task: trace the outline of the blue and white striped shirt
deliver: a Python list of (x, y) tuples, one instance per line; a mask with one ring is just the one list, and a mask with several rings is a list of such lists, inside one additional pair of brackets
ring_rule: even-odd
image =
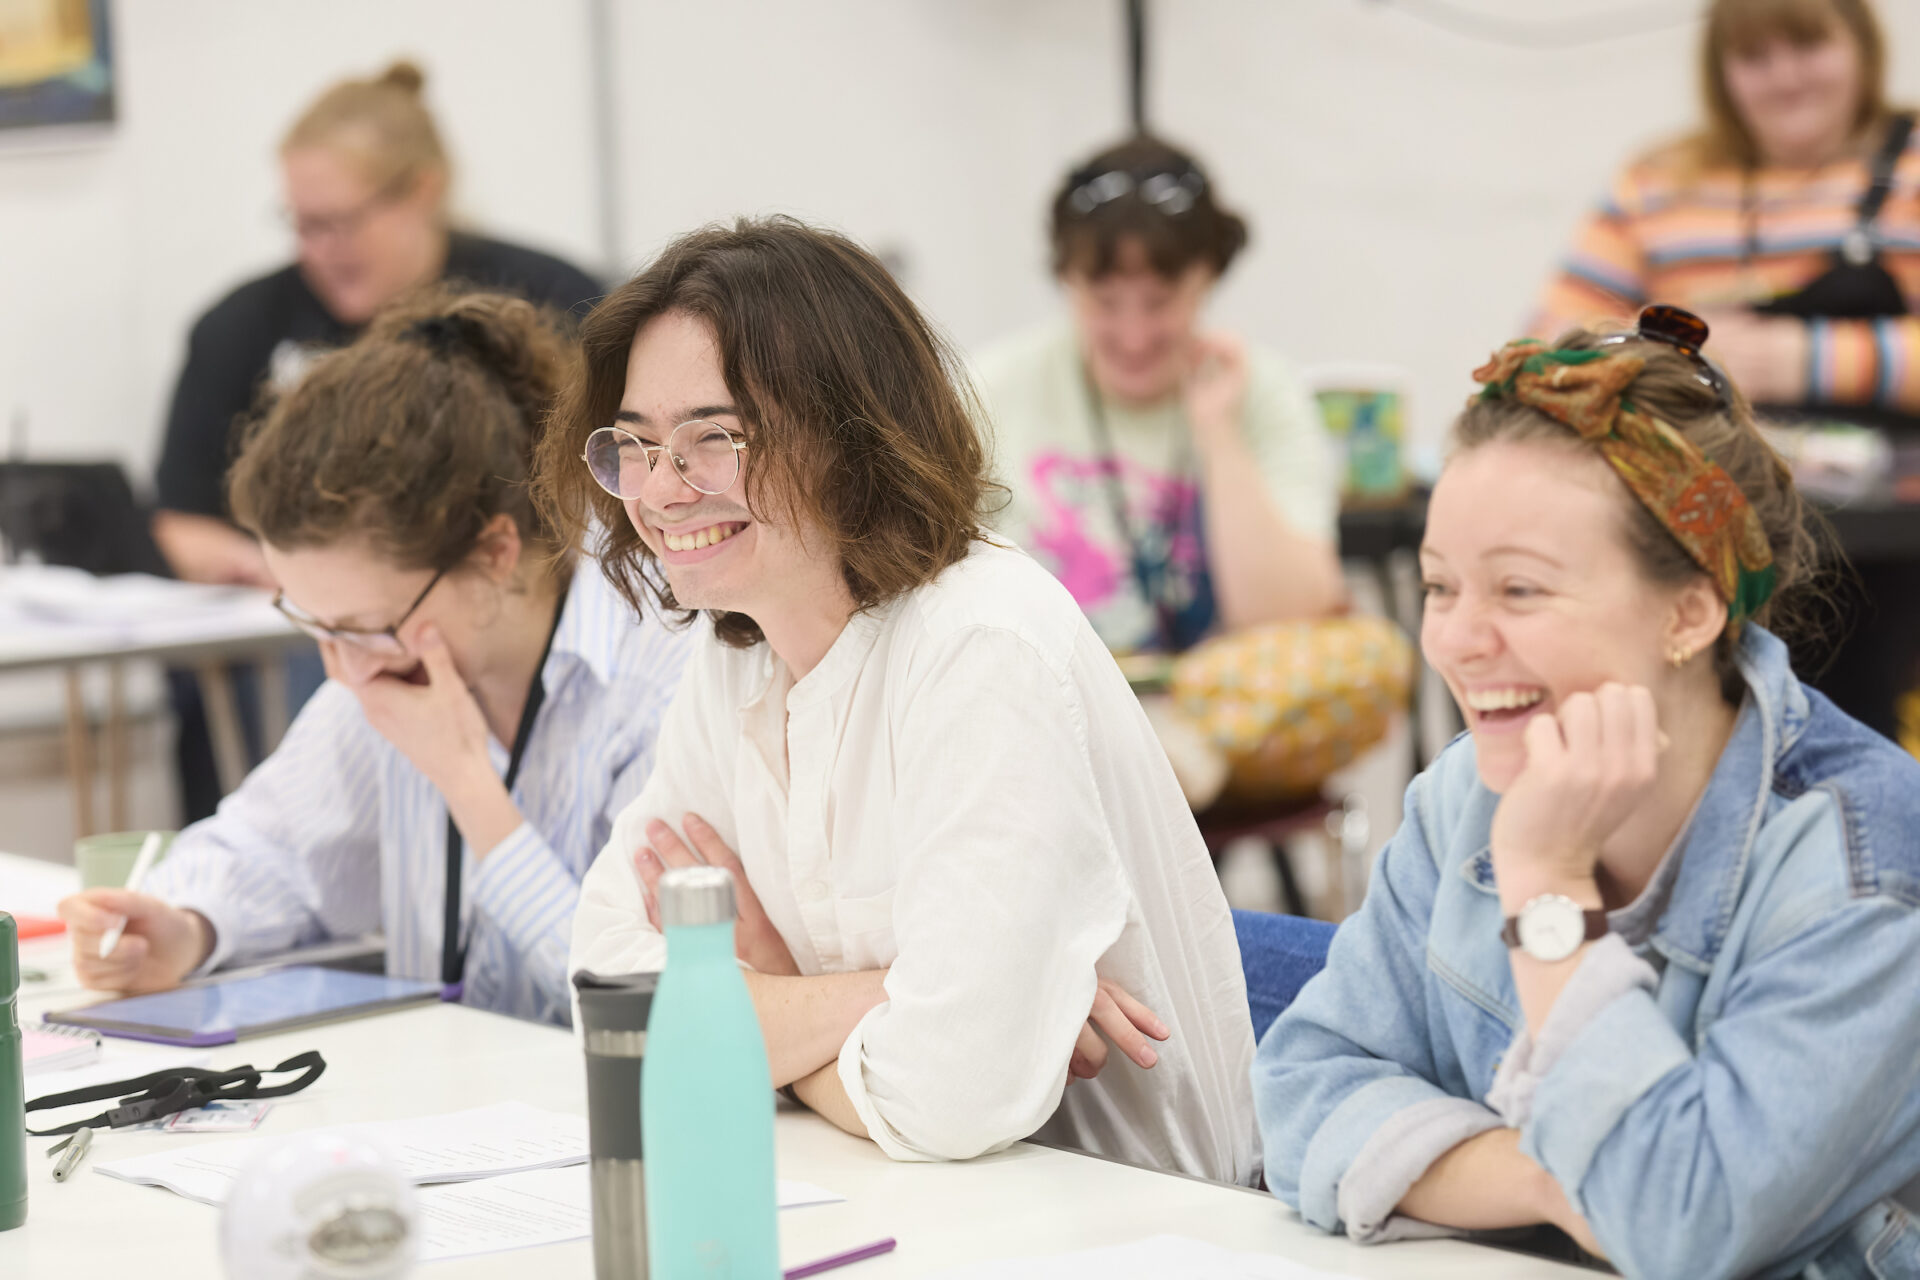
[[(216, 930), (216, 946), (204, 969), (321, 941), (385, 930), (388, 974), (437, 980), (442, 949), (447, 805), (426, 777), (370, 726), (350, 690), (329, 680), (303, 708), (280, 745), (209, 818), (185, 830), (145, 886), (150, 893), (203, 914)], [(659, 726), (688, 654), (689, 632), (669, 629), (652, 613), (638, 618), (589, 559), (577, 567), (543, 672), (546, 690), (512, 795), (526, 821), (482, 860), (466, 853), (462, 915), (468, 941), (463, 1002), (511, 1015), (563, 1024), (569, 1016), (568, 947), (581, 878), (610, 835), (613, 819), (640, 791), (652, 771)], [(495, 769), (504, 776), (508, 752), (490, 740)]]

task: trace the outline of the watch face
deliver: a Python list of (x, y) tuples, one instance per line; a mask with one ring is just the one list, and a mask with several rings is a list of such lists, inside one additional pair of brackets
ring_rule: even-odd
[(1572, 955), (1584, 941), (1585, 921), (1583, 912), (1577, 903), (1563, 896), (1553, 895), (1530, 901), (1518, 916), (1517, 931), (1521, 947), (1534, 958), (1549, 962), (1562, 960)]

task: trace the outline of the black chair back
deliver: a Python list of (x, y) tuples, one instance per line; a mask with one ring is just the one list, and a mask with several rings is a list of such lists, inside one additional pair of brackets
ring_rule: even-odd
[(95, 574), (138, 572), (171, 576), (150, 532), (150, 511), (136, 501), (124, 470), (114, 462), (8, 462), (0, 462), (0, 531), (15, 556), (31, 552), (45, 563), (82, 569)]

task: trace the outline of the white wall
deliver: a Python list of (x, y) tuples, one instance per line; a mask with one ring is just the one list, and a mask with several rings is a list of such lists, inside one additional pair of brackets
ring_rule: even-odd
[[(1693, 114), (1694, 3), (1629, 11), (1665, 29), (1576, 49), (1523, 51), (1452, 36), (1378, 0), (1156, 0), (1152, 8), (1151, 117), (1159, 130), (1203, 153), (1223, 194), (1253, 221), (1255, 241), (1223, 287), (1215, 315), (1305, 363), (1360, 359), (1402, 364), (1414, 370), (1419, 427), (1432, 440), (1468, 390), (1468, 372), (1517, 328), (1573, 224), (1632, 150), (1683, 127)], [(1067, 164), (1120, 134), (1124, 117), (1118, 0), (843, 0), (779, 6), (759, 0), (709, 0), (699, 5), (643, 4), (626, 8), (619, 47), (647, 53), (624, 88), (626, 246), (643, 252), (687, 225), (741, 211), (789, 209), (835, 223), (905, 256), (909, 284), (958, 339), (970, 345), (1049, 314), (1055, 302), (1045, 273), (1044, 210)], [(1587, 22), (1628, 9), (1615, 0), (1459, 0), (1481, 14), (1522, 23)], [(1882, 3), (1897, 57), (1895, 88), (1920, 98), (1920, 4)]]
[[(273, 142), (301, 104), (329, 80), (405, 52), (428, 65), (430, 94), (458, 157), (463, 211), (488, 228), (598, 264), (588, 0), (146, 0), (116, 5), (121, 119), (96, 140), (55, 150), (20, 138), (0, 140), (0, 420), (26, 408), (35, 452), (119, 456), (145, 476), (189, 320), (233, 282), (280, 260), (289, 246), (274, 218)], [(1473, 42), (1429, 27), (1381, 0), (1156, 0), (1151, 101), (1158, 125), (1204, 153), (1224, 194), (1254, 222), (1255, 243), (1222, 291), (1217, 316), (1305, 362), (1357, 358), (1403, 363), (1416, 371), (1417, 417), (1432, 435), (1466, 389), (1466, 371), (1516, 327), (1569, 228), (1623, 156), (1690, 117), (1691, 26), (1570, 51), (1522, 51)], [(1050, 313), (1042, 224), (1046, 201), (1065, 164), (1122, 130), (1119, 0), (616, 0), (620, 237), (627, 266), (688, 225), (744, 211), (788, 210), (837, 224), (902, 257), (911, 288), (958, 339), (971, 345)], [(1528, 22), (1662, 11), (1603, 0), (1457, 0), (1482, 13)], [(1920, 4), (1882, 0), (1903, 96), (1920, 99)]]

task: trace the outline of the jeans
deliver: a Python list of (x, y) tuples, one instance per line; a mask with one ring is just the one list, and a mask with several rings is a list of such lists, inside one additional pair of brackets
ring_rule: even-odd
[(1241, 955), (1256, 1042), (1306, 983), (1324, 967), (1336, 926), (1326, 922), (1294, 916), (1235, 909), (1232, 914)]

